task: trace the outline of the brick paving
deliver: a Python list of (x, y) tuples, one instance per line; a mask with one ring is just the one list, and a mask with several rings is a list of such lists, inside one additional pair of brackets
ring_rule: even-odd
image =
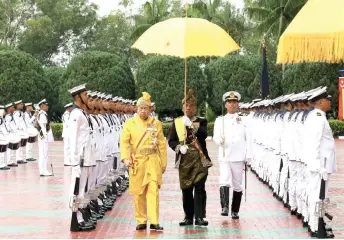
[[(258, 180), (252, 173), (248, 171), (248, 181), (247, 202), (243, 201), (239, 220), (233, 220), (228, 217), (220, 216), (220, 210), (218, 183), (217, 147), (209, 140), (208, 145), (209, 153), (215, 164), (210, 170), (206, 186), (208, 195), (207, 208), (207, 219), (210, 223), (208, 227), (179, 227), (178, 223), (183, 217), (181, 194), (178, 183), (178, 172), (173, 168), (174, 158), (174, 153), (169, 150), (168, 167), (164, 177), (164, 184), (161, 190), (160, 221), (166, 230), (161, 233), (146, 231), (135, 231), (136, 224), (133, 213), (132, 197), (127, 192), (118, 198), (112, 211), (107, 212), (105, 217), (98, 222), (96, 230), (90, 232), (70, 233), (69, 228), (71, 212), (68, 207), (68, 197), (70, 177), (70, 167), (63, 167), (63, 149), (62, 142), (55, 142), (51, 148), (50, 155), (53, 162), (55, 177), (40, 178), (38, 172), (38, 162), (32, 162), (7, 171), (0, 171), (0, 238), (52, 238), (56, 239), (67, 238), (201, 238), (223, 239), (234, 238), (308, 238), (307, 229), (302, 227), (301, 221), (287, 211), (280, 202), (273, 198), (270, 190)], [(344, 141), (337, 140), (338, 173), (333, 176), (331, 181), (330, 196), (337, 206), (329, 211), (335, 216), (332, 224), (336, 238), (344, 238)], [(37, 145), (34, 151), (37, 157)]]

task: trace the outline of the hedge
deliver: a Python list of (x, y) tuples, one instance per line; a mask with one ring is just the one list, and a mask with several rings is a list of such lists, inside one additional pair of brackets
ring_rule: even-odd
[[(329, 120), (329, 123), (332, 129), (333, 133), (333, 134), (335, 137), (342, 133), (344, 134), (344, 121), (334, 120)], [(55, 140), (62, 140), (61, 134), (62, 136), (62, 130), (63, 126), (62, 123), (52, 123), (51, 125), (51, 129), (52, 128)], [(163, 123), (163, 131), (165, 136), (167, 137), (170, 126), (171, 128), (172, 123)], [(208, 136), (213, 136), (213, 132), (214, 124), (213, 122), (209, 123), (208, 124)]]

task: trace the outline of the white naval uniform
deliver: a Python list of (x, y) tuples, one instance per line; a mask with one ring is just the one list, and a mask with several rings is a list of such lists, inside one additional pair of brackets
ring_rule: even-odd
[[(214, 127), (214, 135), (213, 139), (216, 144), (219, 145), (219, 151), (218, 155), (220, 174), (220, 186), (232, 186), (235, 192), (242, 192), (242, 180), (244, 165), (247, 156), (247, 144), (248, 138), (247, 133), (246, 124), (242, 116), (240, 116), (236, 113), (234, 114), (227, 114), (223, 117), (218, 117), (215, 122)], [(222, 136), (224, 136), (225, 140), (224, 146), (225, 150), (225, 154), (223, 157), (223, 147), (221, 143)], [(230, 183), (232, 178), (232, 184)]]
[[(91, 156), (93, 163), (92, 163), (94, 166), (92, 170), (90, 176), (89, 174), (88, 188), (90, 191), (94, 190), (96, 187), (97, 177), (98, 175), (101, 156), (102, 146), (101, 148), (103, 138), (102, 127), (100, 119), (98, 119), (97, 115), (93, 114), (89, 115), (92, 122), (93, 130), (91, 138), (91, 150), (92, 154)], [(94, 200), (96, 199), (91, 199)]]
[(101, 157), (100, 161), (98, 174), (97, 179), (97, 186), (106, 186), (106, 180), (108, 172), (108, 160), (111, 155), (111, 126), (109, 120), (102, 114), (98, 114), (98, 118), (99, 118), (103, 127), (103, 135), (102, 146)]
[[(69, 133), (70, 149), (70, 153), (72, 168), (72, 178), (71, 183), (70, 196), (73, 196), (76, 178), (80, 178), (79, 191), (77, 198), (81, 200), (84, 198), (85, 192), (85, 188), (87, 181), (89, 167), (93, 165), (90, 161), (91, 150), (90, 147), (90, 127), (88, 119), (88, 115), (80, 108), (76, 107), (71, 111), (70, 116), (68, 122)], [(78, 221), (79, 223), (83, 221), (82, 215), (78, 210), (77, 215)], [(75, 169), (80, 169), (80, 171), (75, 171)]]
[(38, 116), (38, 123), (41, 129), (38, 136), (39, 157), (39, 167), (40, 175), (48, 175), (52, 174), (48, 171), (49, 151), (49, 143), (53, 142), (54, 141), (52, 133), (52, 130), (47, 131), (48, 117), (47, 113), (45, 111), (41, 110), (40, 109)]
[(68, 134), (69, 129), (68, 126), (68, 121), (70, 116), (70, 112), (69, 111), (65, 111), (62, 117), (63, 128), (62, 131), (62, 136), (64, 144), (64, 165), (68, 165), (69, 166), (71, 165), (70, 152), (70, 146)]
[[(11, 114), (6, 114), (5, 119), (5, 121), (6, 127), (10, 135), (15, 135), (16, 131), (16, 127), (14, 122), (13, 119), (13, 115)], [(15, 155), (17, 151), (18, 150), (12, 150), (8, 148), (7, 151), (7, 155), (6, 157), (7, 161), (7, 165), (13, 164), (17, 164), (16, 158), (12, 158), (12, 153), (13, 151)], [(16, 138), (20, 139), (17, 137), (16, 137)]]
[[(24, 114), (24, 118), (27, 128), (34, 128), (33, 122), (35, 121), (36, 117), (30, 112), (25, 112)], [(33, 144), (35, 143), (30, 143), (28, 142), (26, 146), (26, 158), (28, 159), (32, 159), (33, 157)]]
[(1, 115), (0, 117), (0, 137), (2, 152), (0, 152), (0, 168), (3, 168), (7, 166), (6, 157), (7, 154), (6, 153), (7, 149), (5, 152), (6, 144), (8, 144), (7, 137), (8, 139), (8, 132), (6, 126), (5, 121)]
[[(16, 110), (13, 114), (13, 118), (16, 128), (16, 132), (21, 139), (23, 139), (23, 135), (27, 135), (24, 137), (28, 137), (27, 132), (27, 127), (25, 122), (23, 113), (22, 111)], [(22, 161), (26, 162), (26, 143), (23, 147), (20, 143), (20, 146), (16, 153), (16, 161)], [(27, 142), (27, 139), (26, 140)]]
[(326, 113), (318, 109), (315, 109), (309, 113), (305, 124), (308, 138), (308, 142), (305, 143), (305, 149), (308, 154), (305, 156), (309, 173), (309, 216), (310, 214), (309, 225), (313, 232), (318, 231), (318, 215), (316, 212), (316, 203), (319, 199), (321, 181), (322, 177), (320, 174), (321, 169), (326, 168), (328, 175), (328, 179), (326, 182), (325, 198), (327, 198), (330, 175), (337, 171), (336, 163), (335, 142), (333, 136), (332, 131), (326, 117)]
[(113, 114), (113, 116), (115, 124), (115, 132), (114, 137), (115, 135), (114, 142), (114, 151), (115, 153), (116, 169), (118, 169), (123, 166), (120, 164), (124, 164), (120, 161), (120, 150), (119, 146), (120, 138), (121, 128), (120, 121), (117, 115), (118, 114)]

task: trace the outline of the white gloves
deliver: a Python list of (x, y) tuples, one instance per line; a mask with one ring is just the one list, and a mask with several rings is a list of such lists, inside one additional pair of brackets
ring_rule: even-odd
[(328, 172), (326, 168), (321, 168), (319, 171), (321, 178), (325, 180), (326, 182), (328, 179)]
[(72, 169), (72, 176), (77, 177), (75, 178), (80, 178), (81, 174), (81, 169), (79, 165), (77, 166), (73, 166)]
[(183, 124), (187, 127), (188, 127), (192, 126), (192, 122), (191, 121), (187, 116), (183, 116), (182, 118)]
[(187, 150), (188, 150), (188, 146), (186, 145), (182, 145), (184, 146), (181, 146), (179, 151), (180, 151), (181, 154), (186, 154)]
[(220, 145), (223, 146), (225, 142), (225, 140), (224, 136), (222, 136), (220, 141)]

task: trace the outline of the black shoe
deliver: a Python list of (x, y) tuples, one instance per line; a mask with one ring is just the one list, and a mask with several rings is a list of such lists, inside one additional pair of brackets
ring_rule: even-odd
[(304, 228), (308, 227), (308, 222), (303, 222), (303, 227), (306, 227)]
[(208, 221), (205, 221), (205, 220), (201, 218), (197, 218), (196, 220), (195, 218), (195, 225), (200, 226), (207, 226), (208, 225)]
[(25, 160), (29, 162), (30, 161), (34, 161), (33, 158), (29, 158)]
[(90, 231), (95, 229), (95, 227), (87, 223), (83, 222), (79, 223), (78, 222), (78, 227), (74, 228), (73, 230), (71, 229), (72, 232), (86, 231)]
[(18, 164), (12, 163), (14, 164), (8, 164), (9, 167), (18, 167)]
[(302, 219), (302, 214), (300, 213), (298, 213), (296, 214), (298, 219)]
[(238, 213), (234, 212), (232, 212), (231, 215), (232, 219), (239, 219), (239, 217)]
[(229, 187), (225, 186), (221, 186), (223, 187), (220, 187), (220, 201), (222, 210), (221, 215), (224, 216), (228, 216), (229, 210)]
[(180, 226), (184, 226), (193, 225), (193, 221), (194, 220), (190, 219), (185, 218), (182, 222), (179, 223)]
[(162, 227), (158, 224), (150, 224), (150, 229), (153, 230), (159, 231), (163, 231), (163, 227)]
[(136, 228), (136, 230), (146, 230), (147, 229), (147, 225), (145, 224), (138, 224)]
[(63, 165), (66, 166), (70, 166), (72, 165), (66, 164)]
[(223, 207), (225, 208), (222, 208), (221, 216), (228, 216), (229, 215), (229, 211), (228, 207)]
[(297, 214), (296, 210), (291, 210), (291, 215), (296, 215)]
[(10, 168), (6, 166), (1, 168), (0, 169), (1, 170), (9, 170)]
[(317, 237), (318, 233), (317, 231), (313, 232), (311, 230), (310, 235), (310, 237)]
[(332, 231), (333, 230), (329, 231), (327, 230), (326, 234), (328, 235), (325, 237), (330, 238), (334, 238), (335, 237)]

